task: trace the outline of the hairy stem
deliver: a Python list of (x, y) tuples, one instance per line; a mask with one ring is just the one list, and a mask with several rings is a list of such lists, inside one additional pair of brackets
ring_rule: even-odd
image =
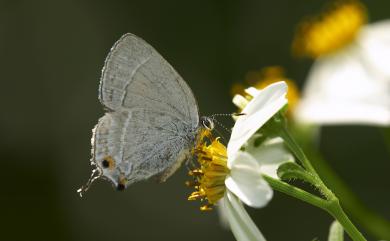
[(311, 151), (307, 153), (310, 157), (313, 165), (325, 183), (336, 195), (339, 199), (343, 205), (348, 214), (362, 227), (378, 239), (390, 240), (390, 222), (386, 220), (368, 208), (354, 193), (348, 186), (323, 158), (322, 158), (318, 152)]
[(273, 189), (286, 194), (293, 197), (317, 207), (322, 209), (326, 211), (330, 214), (340, 223), (351, 238), (355, 241), (365, 241), (365, 238), (353, 224), (345, 213), (342, 209), (338, 200), (334, 195), (331, 199), (326, 200), (312, 194), (299, 188), (293, 186), (278, 179), (276, 179), (266, 175), (263, 176)]

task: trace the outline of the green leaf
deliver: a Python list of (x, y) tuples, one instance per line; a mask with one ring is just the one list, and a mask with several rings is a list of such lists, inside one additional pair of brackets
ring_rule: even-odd
[(285, 180), (291, 180), (298, 179), (304, 181), (317, 187), (319, 186), (319, 181), (315, 176), (308, 172), (302, 167), (296, 163), (294, 162), (287, 162), (281, 165), (280, 165), (277, 171), (277, 174), (280, 179)]
[(333, 221), (333, 222), (330, 227), (328, 239), (328, 241), (343, 241), (344, 239), (344, 231), (342, 225), (337, 221)]

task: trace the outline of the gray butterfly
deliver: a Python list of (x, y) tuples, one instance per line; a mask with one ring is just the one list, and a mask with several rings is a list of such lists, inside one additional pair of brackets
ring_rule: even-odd
[(122, 190), (131, 184), (155, 176), (159, 181), (164, 181), (172, 175), (184, 161), (190, 158), (198, 133), (203, 129), (213, 129), (212, 119), (205, 117), (199, 118), (197, 103), (191, 89), (167, 61), (152, 47), (143, 40), (132, 34), (125, 34), (115, 43), (107, 57), (102, 72), (99, 91), (99, 99), (107, 111), (99, 120), (93, 131), (91, 142), (92, 146), (92, 154), (91, 163), (95, 168), (87, 184), (79, 190), (80, 194), (87, 190), (91, 183), (96, 179), (102, 177), (110, 181), (118, 190)]

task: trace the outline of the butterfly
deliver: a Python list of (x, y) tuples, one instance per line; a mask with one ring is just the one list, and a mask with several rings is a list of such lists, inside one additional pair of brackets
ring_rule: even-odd
[(162, 182), (166, 180), (180, 167), (183, 162), (191, 157), (191, 150), (194, 146), (200, 133), (211, 132), (214, 126), (212, 118), (206, 117), (200, 117), (197, 102), (189, 86), (175, 70), (153, 47), (137, 36), (127, 33), (120, 38), (114, 45), (106, 58), (101, 77), (99, 91), (99, 100), (107, 112), (99, 120), (92, 132), (91, 144), (92, 148), (91, 164), (94, 168), (91, 176), (86, 185), (79, 189), (80, 195), (87, 190), (94, 180), (101, 178), (108, 180), (119, 190), (123, 190), (133, 183), (155, 177)]

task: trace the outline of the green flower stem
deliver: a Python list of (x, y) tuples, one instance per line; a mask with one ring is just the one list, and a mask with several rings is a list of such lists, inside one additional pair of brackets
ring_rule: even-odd
[[(306, 127), (302, 128), (298, 125), (293, 125), (293, 129), (295, 136), (300, 137), (299, 142), (300, 145), (311, 161), (311, 163), (328, 188), (334, 192), (343, 205), (343, 207), (347, 213), (360, 226), (377, 239), (380, 240), (390, 240), (390, 222), (382, 217), (366, 206), (348, 186), (323, 157), (314, 144), (317, 135), (312, 136), (319, 130)], [(387, 140), (389, 153), (390, 153), (390, 127), (381, 129), (384, 138)]]
[(320, 208), (326, 211), (334, 217), (343, 227), (351, 238), (355, 241), (367, 241), (364, 237), (348, 218), (342, 209), (337, 198), (333, 194), (333, 198), (326, 200), (316, 196), (299, 188), (293, 186), (278, 179), (276, 179), (266, 175), (263, 176), (273, 189), (281, 192)]
[(284, 124), (283, 123), (282, 128), (279, 129), (279, 134), (281, 137), (285, 142), (285, 143), (288, 147), (301, 162), (303, 166), (304, 166), (306, 170), (311, 172), (316, 175), (316, 171), (315, 170), (300, 147), (292, 137), (288, 131), (286, 125)]
[(266, 175), (263, 175), (264, 179), (268, 182), (273, 189), (286, 194), (293, 197), (317, 207), (326, 210), (326, 206), (328, 205), (327, 200), (321, 198), (310, 193), (306, 191), (291, 185), (278, 179), (276, 179)]
[[(307, 154), (313, 162), (312, 162), (315, 168), (323, 179), (327, 186), (333, 190), (333, 191), (342, 203), (345, 209), (358, 224), (369, 232), (378, 239), (390, 240), (390, 222), (386, 220), (371, 210), (367, 207), (360, 200), (345, 183), (334, 171), (326, 161), (321, 156), (318, 152), (312, 151)], [(309, 150), (313, 150), (313, 148), (306, 148)]]
[(280, 136), (284, 141), (286, 145), (292, 152), (306, 170), (314, 176), (314, 183), (311, 183), (321, 192), (324, 197), (324, 199), (299, 189), (292, 189), (290, 185), (286, 183), (288, 186), (283, 185), (267, 178), (273, 188), (323, 209), (332, 215), (335, 219), (339, 221), (351, 238), (356, 241), (366, 240), (356, 227), (352, 223), (346, 215), (341, 207), (338, 199), (335, 195), (324, 183), (310, 161), (306, 156), (302, 149), (288, 131), (286, 120), (282, 114), (278, 114), (270, 121), (265, 130), (268, 134)]
[(319, 188), (319, 190), (328, 200), (333, 198), (334, 196), (333, 192), (329, 189), (327, 187), (323, 182), (319, 176), (309, 160), (306, 156), (303, 151), (297, 143), (292, 137), (288, 131), (285, 125), (282, 126), (284, 127), (280, 129), (279, 133), (282, 138), (287, 146), (294, 154), (302, 164), (304, 166), (306, 170), (310, 172), (315, 176), (317, 177), (318, 182), (319, 183), (315, 186)]
[(362, 234), (359, 231), (353, 224), (343, 210), (337, 198), (336, 200), (330, 201), (331, 203), (328, 207), (328, 212), (340, 223), (351, 238), (355, 241), (362, 241), (366, 240)]

